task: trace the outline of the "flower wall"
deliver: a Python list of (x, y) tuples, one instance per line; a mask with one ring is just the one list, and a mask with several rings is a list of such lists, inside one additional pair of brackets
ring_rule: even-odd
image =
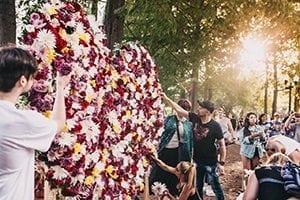
[(20, 39), (21, 46), (31, 51), (38, 61), (39, 69), (36, 77), (37, 81), (28, 97), (29, 106), (50, 117), (55, 95), (55, 79), (57, 72), (63, 74), (71, 74), (71, 79), (65, 99), (66, 105), (67, 122), (64, 131), (57, 135), (49, 151), (38, 155), (39, 161), (45, 165), (46, 178), (52, 188), (58, 188), (62, 195), (90, 199), (96, 196), (106, 199), (130, 199), (135, 195), (139, 194), (143, 189), (144, 174), (149, 164), (144, 156), (150, 151), (154, 151), (162, 132), (163, 118), (162, 100), (160, 94), (161, 90), (157, 75), (157, 69), (151, 57), (145, 48), (137, 44), (129, 43), (121, 45), (112, 51), (107, 48), (105, 44), (106, 40), (103, 31), (92, 24), (96, 24), (87, 18), (78, 4), (74, 3), (66, 3), (52, 0), (40, 4), (33, 8), (28, 9), (28, 13), (22, 20), (24, 24), (22, 35)]

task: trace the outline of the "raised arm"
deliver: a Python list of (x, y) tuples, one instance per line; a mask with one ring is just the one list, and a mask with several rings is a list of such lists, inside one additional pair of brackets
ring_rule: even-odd
[(167, 96), (165, 95), (167, 94), (163, 93), (162, 94), (164, 98), (171, 107), (180, 115), (188, 119), (188, 116), (189, 112), (184, 109), (175, 102), (172, 100)]
[(65, 97), (64, 99), (65, 92), (64, 90), (66, 86), (69, 82), (70, 81), (70, 77), (68, 76), (62, 76), (58, 75), (57, 77), (56, 84), (56, 92), (55, 103), (54, 103), (52, 119), (57, 122), (58, 128), (57, 132), (60, 132), (64, 127), (66, 119), (66, 114), (65, 101)]
[(176, 175), (177, 176), (178, 176), (178, 172), (175, 170), (177, 169), (166, 164), (161, 160), (160, 159), (153, 156), (152, 155), (152, 159), (156, 162), (158, 166), (162, 168), (164, 170), (168, 172)]
[(291, 128), (290, 124), (291, 125), (292, 118), (295, 116), (295, 112), (291, 114), (290, 114), (285, 123), (284, 122), (284, 127), (282, 128), (286, 128), (290, 129)]
[(145, 181), (144, 185), (145, 184), (143, 196), (143, 200), (148, 200), (150, 199), (149, 184), (149, 179), (151, 168), (150, 166), (147, 172), (146, 170), (146, 172), (144, 178), (144, 183)]

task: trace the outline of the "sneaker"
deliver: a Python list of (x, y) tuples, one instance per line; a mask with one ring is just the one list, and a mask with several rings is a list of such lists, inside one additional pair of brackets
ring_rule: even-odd
[(206, 188), (205, 194), (210, 197), (215, 197), (215, 194), (212, 189), (210, 185), (209, 184)]

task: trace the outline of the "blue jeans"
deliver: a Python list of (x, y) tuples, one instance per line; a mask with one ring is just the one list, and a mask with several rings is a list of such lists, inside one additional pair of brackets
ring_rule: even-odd
[(224, 200), (224, 194), (219, 181), (219, 177), (217, 173), (216, 172), (217, 168), (217, 164), (211, 165), (202, 165), (198, 163), (197, 164), (197, 188), (202, 199), (203, 197), (203, 190), (204, 180), (205, 176), (207, 176), (207, 180), (208, 182), (211, 186), (216, 196), (217, 200)]

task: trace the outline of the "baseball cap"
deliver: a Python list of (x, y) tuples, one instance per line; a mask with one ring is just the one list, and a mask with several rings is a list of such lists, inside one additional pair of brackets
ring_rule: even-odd
[(199, 105), (200, 107), (201, 105), (201, 107), (206, 109), (211, 113), (214, 111), (215, 107), (214, 103), (208, 100), (205, 100), (201, 102), (199, 100), (197, 101)]

